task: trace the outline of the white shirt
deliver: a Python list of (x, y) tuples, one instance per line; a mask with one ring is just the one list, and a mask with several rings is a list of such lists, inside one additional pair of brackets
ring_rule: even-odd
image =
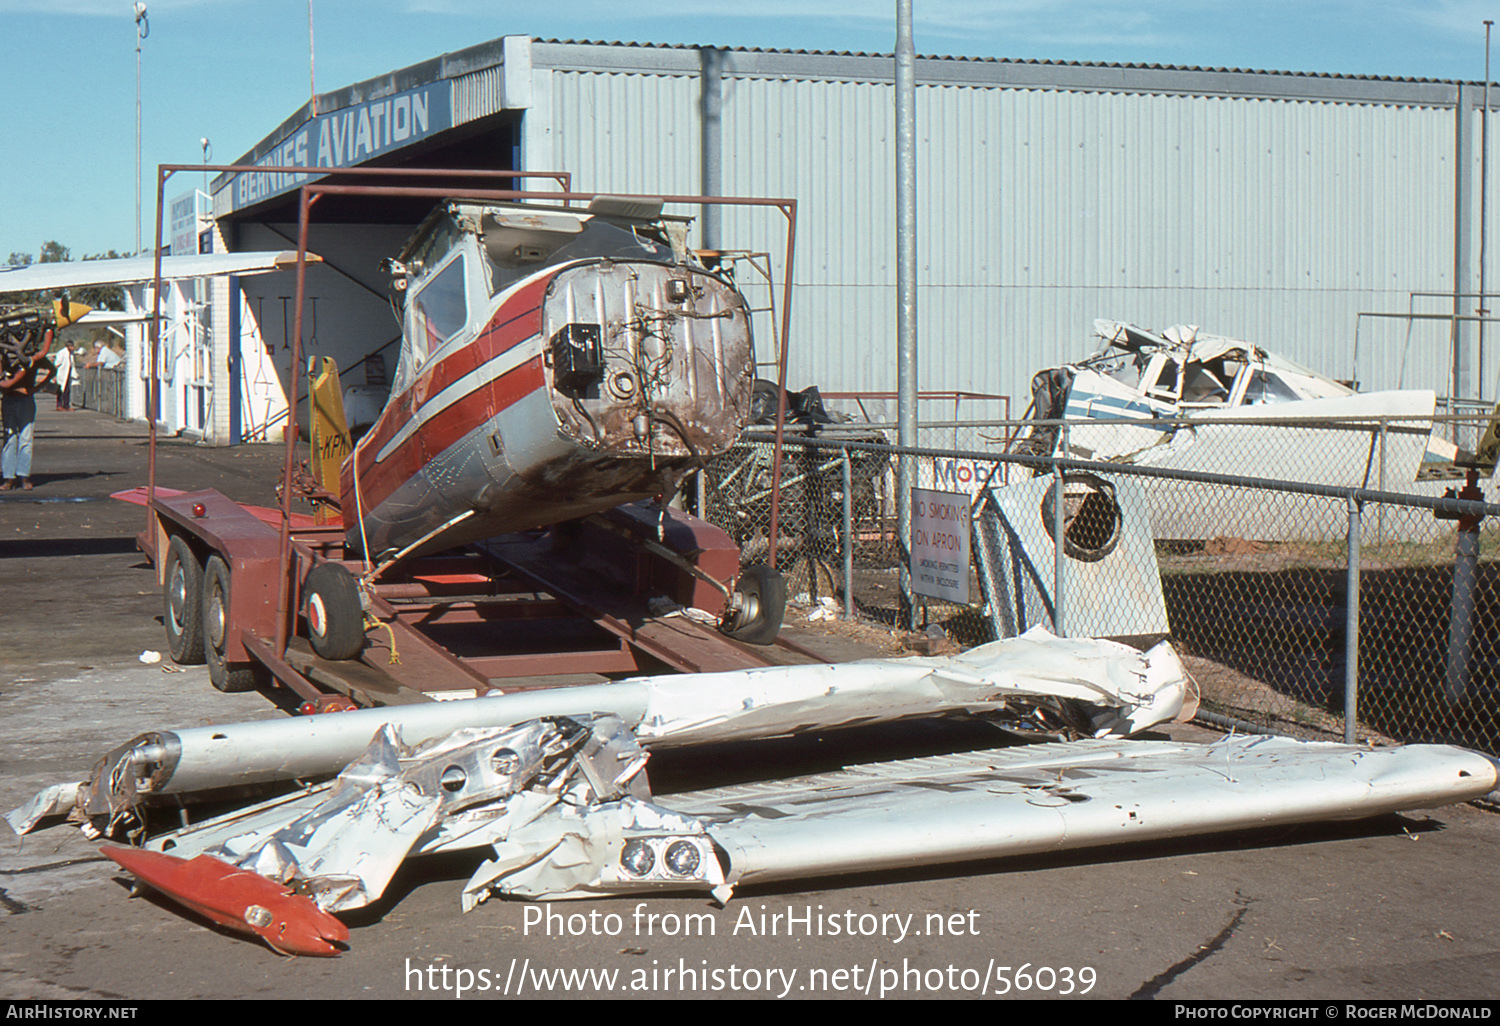
[(56, 381), (60, 388), (68, 385), (72, 376), (74, 360), (71, 349), (66, 346), (62, 346), (54, 358), (54, 364), (56, 368)]

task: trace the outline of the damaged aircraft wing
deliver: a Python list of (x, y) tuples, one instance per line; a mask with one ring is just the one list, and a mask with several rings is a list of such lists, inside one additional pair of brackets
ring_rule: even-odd
[[(1109, 642), (1060, 639), (1035, 631), (953, 657), (896, 659), (638, 679), (605, 685), (143, 735), (105, 756), (87, 783), (50, 788), (6, 818), (19, 833), (69, 808), (92, 833), (133, 833), (146, 849), (109, 846), (103, 851), (145, 883), (218, 922), (293, 954), (335, 955), (348, 937), (336, 914), (374, 902), (409, 856), (467, 849), (489, 853), (464, 890), (465, 911), (495, 895), (545, 900), (695, 889), (727, 902), (739, 884), (1108, 844), (1330, 818), (1354, 818), (1475, 798), (1496, 787), (1496, 766), (1484, 756), (1437, 745), (1384, 750), (1243, 736), (1208, 745), (1124, 740), (1125, 736), (1192, 710), (1191, 685), (1169, 645), (1143, 653)], [(1084, 739), (850, 766), (835, 772), (780, 780), (773, 766), (751, 783), (655, 796), (646, 769), (651, 749), (755, 739), (920, 716), (994, 713), (1037, 704), (1068, 712)], [(296, 789), (181, 829), (144, 838), (147, 809), (157, 801), (175, 806), (237, 787), (293, 783)]]

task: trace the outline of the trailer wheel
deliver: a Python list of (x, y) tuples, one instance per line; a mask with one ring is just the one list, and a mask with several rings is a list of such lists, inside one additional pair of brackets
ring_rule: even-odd
[(202, 625), (203, 602), (202, 598), (203, 568), (185, 538), (179, 535), (172, 537), (165, 560), (163, 594), (163, 620), (169, 654), (176, 663), (184, 665), (202, 664), (205, 659)]
[(786, 602), (786, 581), (777, 570), (762, 564), (755, 564), (745, 569), (739, 576), (722, 631), (730, 637), (747, 643), (765, 645), (772, 643), (778, 635), (783, 622)]
[(202, 621), (205, 659), (212, 685), (223, 693), (236, 693), (254, 690), (264, 674), (260, 672), (257, 664), (230, 664), (227, 659), (227, 641), (230, 629), (228, 615), (230, 607), (230, 568), (222, 557), (216, 554), (208, 559), (204, 571), (202, 591), (203, 596)]
[(358, 588), (353, 578), (343, 566), (336, 563), (321, 563), (310, 571), (304, 582), (304, 614), (306, 618), (311, 646), (318, 655), (328, 660), (347, 660), (359, 656), (364, 644), (364, 615)]

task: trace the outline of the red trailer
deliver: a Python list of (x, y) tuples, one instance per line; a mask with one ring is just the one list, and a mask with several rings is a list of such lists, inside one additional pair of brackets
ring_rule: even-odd
[[(749, 417), (755, 369), (748, 308), (730, 276), (685, 246), (687, 218), (662, 214), (665, 203), (772, 205), (788, 217), (786, 282), (790, 283), (794, 201), (682, 197), (621, 197), (574, 193), (560, 174), (561, 192), (313, 182), (301, 186), (293, 369), (301, 367), (301, 329), (310, 210), (321, 194), (387, 195), (434, 200), (433, 212), (386, 265), (405, 313), (402, 354), (385, 411), (362, 438), (314, 436), (314, 452), (344, 457), (304, 474), (295, 459), (299, 373), (293, 375), (280, 509), (244, 506), (215, 491), (176, 493), (155, 487), (154, 444), (149, 486), (119, 496), (145, 505), (148, 525), (139, 538), (162, 583), (168, 650), (179, 663), (207, 662), (215, 687), (234, 692), (276, 682), (296, 693), (308, 712), (568, 683), (568, 676), (738, 669), (817, 658), (778, 637), (786, 587), (772, 566), (740, 567), (740, 552), (724, 531), (661, 503), (705, 459), (732, 446)], [(341, 176), (408, 174), (385, 170), (311, 169)], [(299, 496), (318, 514), (292, 511)], [(785, 339), (789, 296), (781, 304)]]

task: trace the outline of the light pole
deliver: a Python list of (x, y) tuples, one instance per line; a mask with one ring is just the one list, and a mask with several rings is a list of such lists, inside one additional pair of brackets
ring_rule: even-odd
[(313, 0), (308, 0), (309, 52), (310, 97), (309, 106), (310, 112), (315, 118), (318, 114), (317, 105), (317, 97), (315, 79), (315, 56), (313, 29)]
[[(903, 448), (917, 445), (918, 372), (916, 195), (915, 66), (911, 0), (898, 0), (895, 56), (896, 218), (897, 240), (897, 321), (898, 442)], [(900, 592), (899, 626), (907, 630), (914, 629), (914, 600), (911, 582), (911, 509), (916, 460), (905, 452), (899, 459), (897, 477), (897, 513), (899, 544), (902, 548), (899, 575)]]
[(141, 146), (141, 64), (142, 42), (149, 34), (149, 24), (146, 3), (137, 0), (134, 5), (134, 14), (137, 31), (136, 58), (136, 121), (135, 154), (136, 173), (135, 184), (136, 233), (135, 238), (135, 254), (142, 252), (142, 224), (141, 201), (142, 177)]
[(1490, 108), (1490, 62), (1491, 48), (1490, 41), (1493, 20), (1485, 20), (1485, 61), (1483, 103), (1481, 122), (1480, 242), (1479, 247), (1479, 300), (1476, 312), (1481, 318), (1479, 324), (1477, 393), (1482, 399), (1484, 386), (1485, 318), (1489, 314), (1486, 291), (1488, 180), (1488, 124)]

